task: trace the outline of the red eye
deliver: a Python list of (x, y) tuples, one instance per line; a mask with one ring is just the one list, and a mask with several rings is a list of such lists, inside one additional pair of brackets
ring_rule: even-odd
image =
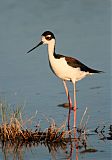
[(53, 38), (50, 36), (46, 36), (46, 38), (45, 36), (46, 40), (51, 40)]

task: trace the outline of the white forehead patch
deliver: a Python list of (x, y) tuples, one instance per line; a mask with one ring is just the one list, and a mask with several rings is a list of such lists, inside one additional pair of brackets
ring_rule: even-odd
[(51, 37), (51, 35), (47, 35), (46, 37)]

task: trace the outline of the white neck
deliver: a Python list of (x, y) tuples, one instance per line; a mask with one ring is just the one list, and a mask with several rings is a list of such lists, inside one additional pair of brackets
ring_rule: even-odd
[(51, 57), (55, 57), (53, 55), (55, 51), (55, 39), (51, 39), (53, 40), (49, 42), (48, 46), (48, 50), (49, 60)]

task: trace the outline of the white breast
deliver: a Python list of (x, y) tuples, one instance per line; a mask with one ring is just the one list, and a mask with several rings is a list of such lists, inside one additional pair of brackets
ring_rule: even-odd
[(53, 59), (50, 59), (49, 58), (50, 62), (52, 69), (56, 75), (60, 78), (64, 80), (71, 80), (72, 82), (80, 80), (86, 76), (87, 75), (91, 73), (88, 72), (84, 72), (79, 69), (81, 68), (74, 68), (68, 65), (65, 59), (66, 58), (55, 59), (54, 57)]
[(64, 80), (69, 80), (73, 82), (80, 80), (85, 77), (85, 76), (90, 74), (89, 72), (85, 72), (80, 70), (80, 68), (74, 68), (68, 65), (64, 57), (59, 58), (55, 58), (54, 55), (54, 51), (55, 41), (53, 38), (48, 45), (48, 51), (49, 61), (52, 69), (55, 74), (60, 78)]

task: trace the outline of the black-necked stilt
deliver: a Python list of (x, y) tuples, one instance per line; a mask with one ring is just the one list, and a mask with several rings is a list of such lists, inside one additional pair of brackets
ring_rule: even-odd
[[(71, 99), (69, 95), (68, 89), (66, 83), (67, 80), (72, 82), (74, 87), (74, 127), (76, 127), (76, 111), (77, 107), (76, 98), (76, 82), (82, 79), (88, 75), (91, 75), (95, 73), (99, 73), (103, 71), (101, 71), (95, 70), (88, 67), (76, 59), (71, 57), (66, 56), (58, 54), (56, 54), (55, 49), (56, 44), (56, 40), (54, 35), (53, 33), (49, 31), (45, 31), (41, 36), (41, 40), (40, 43), (26, 53), (28, 53), (30, 52), (39, 46), (43, 44), (47, 44), (48, 45), (48, 49), (49, 63), (52, 70), (55, 74), (57, 76), (61, 79), (63, 80), (64, 87), (69, 101), (70, 107), (72, 106)], [(69, 115), (70, 117), (70, 112)]]

